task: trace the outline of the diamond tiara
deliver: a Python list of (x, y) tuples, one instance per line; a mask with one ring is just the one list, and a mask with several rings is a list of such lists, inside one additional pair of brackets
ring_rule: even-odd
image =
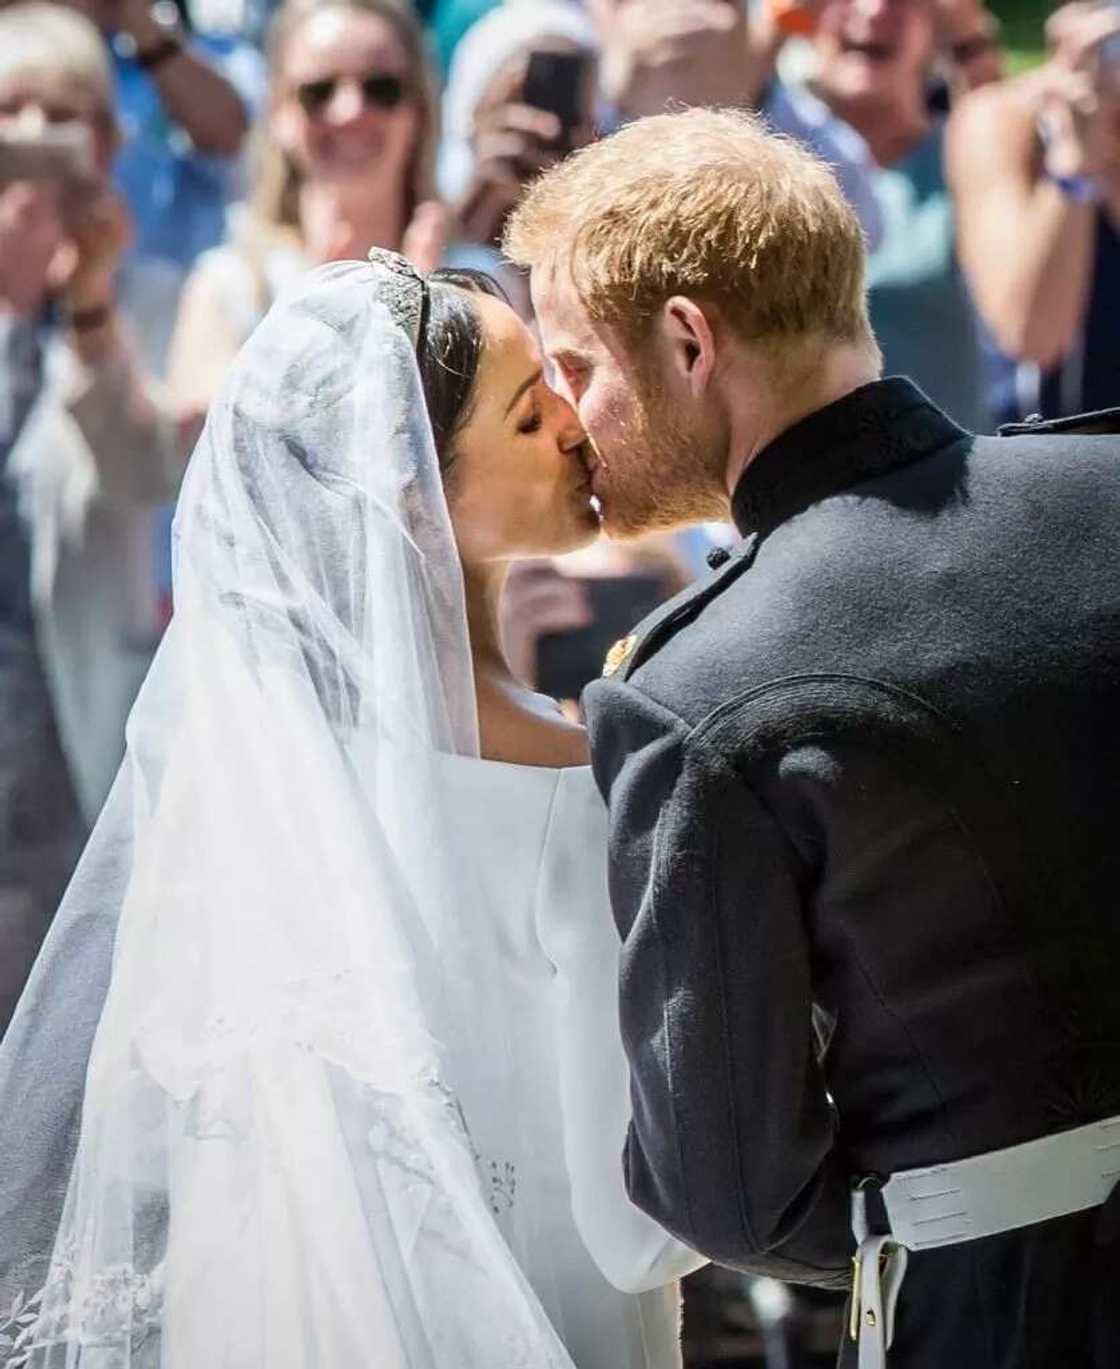
[(411, 338), (414, 349), (419, 347), (427, 294), (427, 287), (423, 278), (403, 255), (375, 246), (368, 252), (368, 261), (378, 272), (378, 300), (386, 306), (392, 318)]

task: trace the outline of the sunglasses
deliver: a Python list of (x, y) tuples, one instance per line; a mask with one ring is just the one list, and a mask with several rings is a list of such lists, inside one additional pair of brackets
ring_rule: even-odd
[(359, 78), (350, 78), (346, 76), (331, 76), (299, 84), (296, 88), (296, 96), (305, 113), (311, 117), (319, 116), (329, 106), (339, 86), (348, 79), (356, 79), (365, 106), (389, 111), (398, 108), (410, 93), (404, 78), (394, 74), (373, 72)]

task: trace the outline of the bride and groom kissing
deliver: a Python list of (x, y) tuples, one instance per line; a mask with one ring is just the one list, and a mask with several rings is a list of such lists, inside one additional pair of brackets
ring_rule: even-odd
[[(192, 460), (176, 517), (176, 615), (130, 721), (128, 755), (0, 1052), (0, 1361), (23, 1365), (430, 1366), (434, 1369), (662, 1369), (679, 1361), (673, 1281), (705, 1259), (853, 1293), (841, 1363), (900, 1367), (1117, 1363), (1115, 1210), (1106, 1159), (1120, 1099), (1115, 919), (1105, 914), (1120, 860), (1103, 791), (1117, 725), (1120, 479), (1111, 437), (972, 438), (903, 379), (884, 379), (866, 313), (861, 230), (826, 166), (744, 114), (697, 110), (638, 121), (562, 163), (532, 187), (508, 225), (506, 252), (530, 272), (540, 347), (484, 276), (443, 270), (422, 278), (392, 254), (317, 269), (280, 299), (237, 359)], [(742, 539), (714, 572), (642, 623), (585, 698), (587, 733), (512, 676), (496, 623), (506, 567), (590, 541), (730, 516)]]

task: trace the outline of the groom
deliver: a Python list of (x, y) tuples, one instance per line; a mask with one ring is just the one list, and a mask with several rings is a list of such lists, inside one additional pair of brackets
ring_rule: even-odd
[(842, 1364), (913, 1369), (1120, 1366), (1120, 626), (1120, 438), (1073, 436), (1059, 423), (1017, 437), (973, 438), (902, 378), (884, 379), (867, 317), (861, 230), (825, 166), (743, 114), (697, 110), (639, 121), (557, 167), (530, 190), (508, 228), (507, 251), (531, 272), (544, 349), (592, 438), (595, 487), (608, 531), (620, 537), (730, 515), (743, 540), (713, 574), (646, 621), (613, 657), (613, 675), (587, 691), (596, 776), (611, 808), (612, 898), (623, 939), (622, 1022), (632, 1069), (633, 1120), (624, 1159), (633, 1200), (716, 1261), (793, 1280), (854, 1288)]

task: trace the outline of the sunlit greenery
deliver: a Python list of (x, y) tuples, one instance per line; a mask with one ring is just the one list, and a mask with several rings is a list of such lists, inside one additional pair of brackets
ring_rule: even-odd
[(1037, 63), (1043, 56), (1043, 26), (1046, 18), (1056, 6), (1045, 0), (993, 0), (992, 7), (1002, 21), (1004, 38), (1009, 54), (1009, 64), (1012, 70), (1017, 71)]

